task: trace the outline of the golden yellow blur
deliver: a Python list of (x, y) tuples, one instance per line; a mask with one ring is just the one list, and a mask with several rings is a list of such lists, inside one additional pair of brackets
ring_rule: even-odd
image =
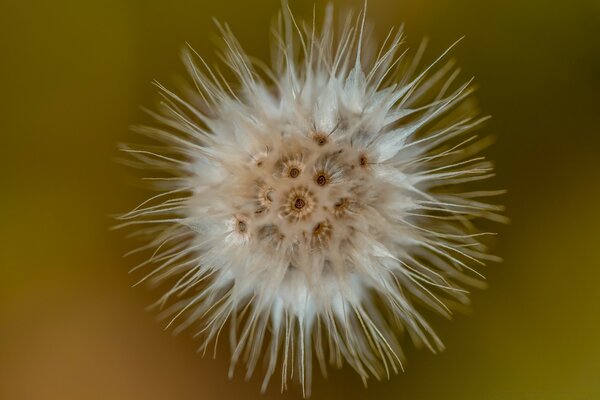
[[(137, 141), (128, 126), (149, 121), (138, 106), (153, 106), (158, 100), (150, 83), (153, 78), (173, 87), (184, 72), (178, 56), (186, 40), (211, 61), (215, 60), (213, 16), (230, 24), (248, 51), (265, 60), (268, 56), (268, 27), (279, 6), (279, 0), (160, 1), (124, 0), (5, 1), (0, 12), (0, 315), (0, 399), (300, 399), (298, 389), (280, 396), (276, 379), (265, 396), (259, 394), (260, 379), (244, 382), (242, 370), (231, 381), (227, 379), (227, 348), (222, 346), (217, 360), (195, 354), (196, 343), (189, 334), (173, 337), (143, 309), (157, 295), (142, 287), (130, 288), (137, 278), (126, 273), (134, 261), (120, 257), (131, 245), (121, 232), (110, 232), (111, 214), (128, 210), (144, 198), (144, 192), (131, 185), (128, 171), (115, 163), (117, 141)], [(463, 400), (600, 399), (600, 0), (509, 0), (370, 0), (368, 11), (379, 38), (384, 38), (388, 28), (404, 22), (411, 48), (425, 35), (430, 38), (429, 60), (462, 35), (467, 37), (453, 53), (463, 68), (463, 79), (475, 74), (481, 108), (494, 117), (484, 130), (497, 138), (488, 154), (497, 164), (496, 186), (510, 190), (502, 199), (513, 223), (500, 227), (495, 251), (506, 261), (486, 268), (490, 289), (474, 293), (473, 311), (449, 321), (431, 316), (448, 349), (437, 356), (408, 344), (406, 372), (386, 382), (372, 381), (366, 390), (350, 368), (332, 371), (328, 380), (316, 376), (312, 399), (458, 399)], [(310, 17), (313, 1), (290, 1), (296, 15)], [(337, 8), (362, 7), (361, 0), (335, 1)]]

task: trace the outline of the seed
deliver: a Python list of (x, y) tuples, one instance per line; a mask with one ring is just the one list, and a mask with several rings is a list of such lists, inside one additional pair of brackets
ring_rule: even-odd
[(331, 237), (332, 231), (332, 225), (327, 221), (322, 221), (315, 225), (312, 232), (311, 244), (314, 246), (319, 246), (319, 247), (323, 246), (328, 242)]
[(360, 165), (363, 166), (367, 165), (367, 161), (368, 161), (366, 156), (365, 155), (361, 155), (359, 161)]
[(323, 229), (323, 225), (322, 223), (318, 223), (315, 227), (313, 231), (314, 236), (315, 235), (319, 235), (322, 231)]
[(313, 140), (320, 146), (322, 146), (328, 143), (328, 136), (321, 133), (315, 133), (313, 136)]
[(290, 221), (297, 222), (307, 217), (314, 209), (316, 205), (315, 199), (313, 193), (304, 186), (300, 186), (290, 190), (286, 197), (286, 201), (282, 204), (281, 209), (282, 215), (288, 218)]
[(334, 214), (338, 217), (342, 217), (346, 212), (349, 206), (349, 200), (346, 198), (340, 198), (334, 205)]

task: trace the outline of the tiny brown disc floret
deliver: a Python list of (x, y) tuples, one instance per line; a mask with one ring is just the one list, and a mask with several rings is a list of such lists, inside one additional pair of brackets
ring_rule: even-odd
[(320, 146), (323, 146), (328, 143), (329, 140), (327, 135), (323, 133), (319, 132), (317, 132), (312, 135), (312, 139)]
[(300, 186), (290, 190), (286, 197), (287, 200), (282, 204), (281, 209), (282, 215), (293, 221), (299, 221), (309, 216), (315, 208), (316, 202), (314, 195), (306, 186)]
[(301, 174), (305, 166), (302, 160), (304, 155), (300, 154), (297, 154), (292, 156), (287, 157), (281, 160), (282, 176), (294, 179), (298, 178)]
[(248, 219), (246, 216), (242, 215), (235, 215), (234, 218), (233, 223), (233, 227), (236, 233), (243, 236), (247, 235), (249, 229), (248, 224)]
[(258, 183), (257, 197), (258, 209), (263, 211), (269, 209), (273, 201), (274, 191), (272, 187), (262, 182)]
[(365, 154), (361, 154), (359, 158), (359, 165), (362, 167), (366, 167), (368, 163), (368, 159), (366, 155)]
[(334, 205), (334, 213), (336, 217), (341, 217), (345, 215), (349, 207), (350, 203), (350, 202), (348, 198), (340, 198)]
[(330, 179), (328, 175), (328, 174), (323, 171), (320, 171), (315, 174), (314, 180), (316, 184), (320, 186), (325, 186), (328, 182), (329, 184)]
[(313, 227), (311, 241), (312, 246), (322, 246), (328, 243), (331, 237), (333, 228), (330, 222), (325, 220), (318, 223)]

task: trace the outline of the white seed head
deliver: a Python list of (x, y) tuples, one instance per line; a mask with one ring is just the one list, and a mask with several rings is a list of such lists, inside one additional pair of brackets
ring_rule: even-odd
[(142, 264), (156, 267), (144, 278), (169, 287), (157, 304), (177, 331), (192, 325), (203, 340), (201, 350), (216, 342), (225, 325), (229, 331), (232, 371), (239, 359), (245, 362), (249, 377), (262, 357), (267, 361), (263, 388), (276, 371), (280, 371), (283, 390), (292, 376), (300, 379), (305, 395), (309, 395), (314, 358), (324, 373), (327, 362), (340, 367), (345, 360), (365, 380), (370, 376), (385, 377), (403, 367), (399, 333), (405, 329), (414, 342), (438, 351), (443, 345), (418, 310), (418, 302), (448, 316), (452, 304), (468, 302), (467, 294), (459, 284), (476, 285), (478, 274), (471, 265), (496, 258), (487, 254), (472, 221), (479, 217), (501, 221), (500, 208), (477, 199), (498, 193), (489, 191), (460, 192), (461, 184), (490, 177), (491, 163), (474, 155), (483, 145), (468, 133), (485, 119), (475, 117), (469, 83), (454, 85), (457, 74), (443, 56), (417, 74), (421, 49), (411, 60), (402, 49), (403, 34), (391, 32), (380, 49), (368, 37), (363, 10), (356, 19), (348, 18), (337, 35), (332, 28), (333, 14), (329, 6), (320, 31), (312, 24), (301, 24), (287, 11), (280, 15), (275, 30), (274, 62), (269, 68), (251, 60), (226, 26), (220, 26), (225, 44), (224, 61), (238, 80), (234, 85), (192, 51), (186, 50), (183, 57), (193, 82), (193, 90), (180, 96), (157, 84), (164, 98), (160, 113), (152, 114), (161, 126), (138, 131), (161, 142), (160, 148), (123, 147), (140, 165), (169, 175), (155, 179), (160, 193), (122, 217), (127, 225), (143, 225), (140, 233), (150, 241), (139, 249), (155, 249), (150, 259)]

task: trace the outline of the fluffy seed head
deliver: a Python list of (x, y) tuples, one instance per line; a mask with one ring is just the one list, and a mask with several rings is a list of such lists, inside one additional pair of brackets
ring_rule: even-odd
[(284, 390), (291, 376), (299, 379), (305, 394), (309, 394), (314, 358), (324, 373), (328, 362), (339, 367), (346, 361), (363, 379), (388, 377), (402, 366), (399, 333), (405, 329), (416, 344), (423, 344), (435, 352), (443, 345), (420, 313), (417, 303), (449, 316), (451, 304), (468, 302), (467, 292), (459, 284), (477, 285), (478, 279), (472, 265), (496, 258), (487, 254), (472, 221), (479, 217), (501, 221), (500, 208), (478, 199), (498, 192), (479, 190), (464, 193), (458, 186), (490, 176), (491, 164), (475, 154), (486, 144), (467, 134), (480, 124), (470, 101), (470, 82), (455, 85), (456, 73), (442, 55), (428, 67), (418, 69), (422, 48), (411, 60), (402, 48), (402, 32), (391, 32), (380, 47), (370, 40), (363, 13), (346, 19), (337, 35), (332, 28), (333, 16), (331, 6), (326, 10), (322, 29), (298, 21), (287, 11), (280, 15), (274, 30), (274, 60), (271, 68), (250, 60), (226, 25), (220, 27), (225, 42), (224, 61), (237, 80), (233, 85), (191, 49), (182, 54), (194, 87), (182, 96), (157, 84), (164, 98), (160, 113), (153, 114), (160, 126), (140, 128), (140, 132), (162, 143), (162, 147), (123, 147), (134, 159), (132, 164), (166, 173), (154, 181), (161, 192), (122, 217), (127, 225), (142, 225), (141, 235), (150, 241), (139, 249), (155, 249), (151, 257), (142, 264), (156, 267), (144, 278), (168, 288), (157, 304), (177, 331), (192, 326), (203, 340), (201, 350), (216, 342), (225, 325), (229, 331), (232, 369), (242, 359), (250, 376), (261, 358), (266, 360), (264, 388), (277, 370)]

